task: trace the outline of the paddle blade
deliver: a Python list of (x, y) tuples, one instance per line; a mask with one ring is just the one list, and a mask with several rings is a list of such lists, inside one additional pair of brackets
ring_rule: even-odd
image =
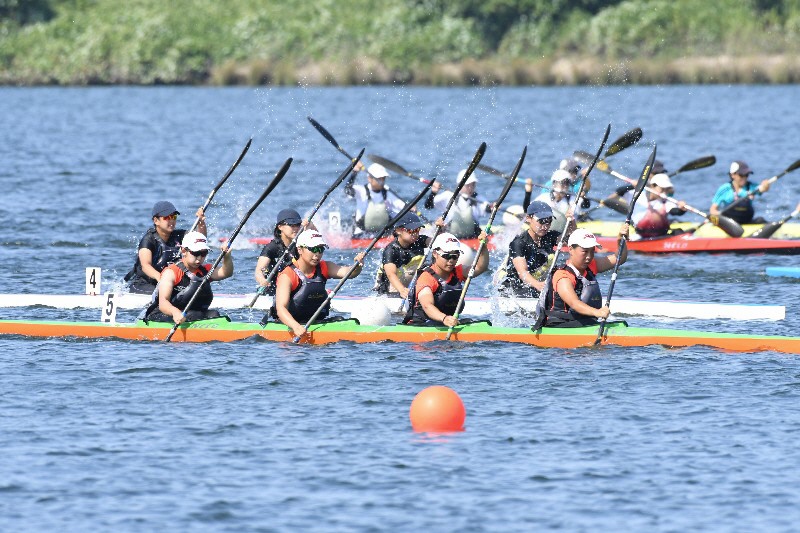
[(383, 166), (389, 170), (395, 173), (404, 175), (409, 176), (410, 174), (405, 168), (394, 162), (383, 157), (376, 155), (369, 154), (367, 157), (374, 162), (379, 164)]
[(800, 168), (800, 160), (797, 160), (784, 171), (784, 174), (787, 173), (791, 172), (799, 168)]
[(624, 215), (628, 213), (629, 205), (624, 199), (618, 196), (614, 195), (606, 198), (602, 200), (602, 205), (619, 213)]
[(448, 212), (454, 202), (457, 198), (461, 190), (480, 162), (485, 152), (487, 146), (485, 142), (482, 142), (472, 159), (466, 170), (464, 175), (457, 185), (457, 186), (450, 200), (443, 216), (446, 218)]
[[(576, 151), (573, 153), (573, 157), (585, 166), (590, 165), (594, 158), (594, 156), (584, 151)], [(600, 159), (595, 163), (595, 168), (605, 173), (611, 173), (611, 167), (604, 160)]]
[(637, 143), (642, 138), (643, 134), (642, 130), (637, 127), (627, 132), (611, 144), (603, 157), (607, 157), (615, 154)]
[(521, 169), (521, 167), (526, 157), (527, 151), (527, 146), (525, 146), (522, 153), (520, 158), (511, 175), (507, 181), (500, 195), (495, 203), (495, 209), (499, 208), (502, 203), (516, 180)]
[(629, 206), (627, 221), (630, 223), (633, 209), (637, 201), (645, 187), (650, 177), (656, 156), (657, 147), (654, 146), (650, 156), (647, 161), (637, 182), (634, 190), (632, 200)]
[(784, 221), (778, 221), (770, 223), (764, 225), (749, 236), (749, 238), (769, 238), (783, 225)]
[(716, 162), (716, 157), (712, 155), (708, 156), (705, 156), (694, 160), (686, 164), (681, 167), (676, 171), (669, 174), (671, 177), (684, 172), (689, 171), (696, 170), (713, 166)]
[(488, 173), (507, 179), (508, 175), (501, 171), (495, 168), (482, 164), (478, 164), (477, 168)]
[(342, 151), (342, 148), (330, 132), (314, 119), (310, 116), (308, 116), (307, 119), (318, 132), (334, 146), (339, 150)]
[(743, 227), (738, 223), (732, 219), (723, 215), (709, 215), (709, 219), (713, 224), (721, 229), (730, 236), (735, 237), (740, 237), (743, 235), (744, 231)]

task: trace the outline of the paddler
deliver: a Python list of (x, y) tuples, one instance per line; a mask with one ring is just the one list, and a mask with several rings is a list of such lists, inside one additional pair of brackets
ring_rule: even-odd
[[(328, 278), (339, 279), (346, 275), (351, 266), (338, 264), (322, 260), (323, 253), (328, 248), (321, 234), (315, 230), (306, 230), (301, 233), (296, 242), (298, 253), (297, 259), (279, 274), (276, 283), (276, 293), (274, 303), (268, 315), (292, 329), (294, 335), (300, 337), (306, 333), (305, 326), (328, 296), (325, 285)], [(364, 254), (363, 252), (356, 255), (355, 259), (359, 264), (354, 270), (351, 277), (357, 276), (362, 271)], [(321, 320), (328, 316), (330, 309), (326, 309), (317, 317)], [(269, 316), (265, 316), (264, 321), (268, 320)]]
[[(559, 170), (564, 170), (570, 174), (570, 185), (574, 194), (578, 193), (581, 185), (581, 181), (584, 177), (586, 173), (586, 169), (583, 169), (580, 162), (573, 158), (569, 157), (560, 161), (559, 166)], [(584, 194), (588, 194), (591, 188), (591, 181), (588, 175), (585, 179)], [(588, 199), (584, 198), (583, 206), (579, 206), (584, 209), (588, 209), (590, 206)]]
[[(536, 298), (544, 287), (544, 283), (541, 279), (546, 273), (550, 259), (560, 238), (561, 232), (552, 230), (553, 211), (550, 205), (538, 200), (533, 202), (527, 207), (525, 220), (528, 230), (516, 236), (510, 243), (508, 258), (504, 267), (506, 276), (500, 284), (500, 292), (505, 296), (513, 296), (531, 298)], [(571, 230), (575, 230), (573, 221)]]
[(674, 187), (667, 173), (654, 174), (650, 179), (648, 186), (649, 191), (645, 191), (634, 207), (632, 219), (636, 233), (643, 238), (650, 238), (664, 236), (670, 232), (670, 226), (673, 221), (669, 216), (680, 216), (686, 213), (685, 202), (681, 201), (674, 203), (663, 200), (657, 193), (672, 197), (674, 193)]
[(719, 187), (715, 194), (709, 211), (711, 215), (717, 215), (724, 214), (740, 224), (755, 223), (764, 223), (765, 221), (762, 217), (754, 218), (754, 208), (751, 199), (743, 200), (729, 211), (725, 212), (726, 207), (739, 200), (751, 194), (760, 195), (768, 191), (771, 185), (767, 178), (758, 185), (749, 181), (749, 175), (753, 173), (745, 161), (733, 161), (730, 166), (729, 173), (730, 181)]
[[(493, 207), (491, 203), (478, 201), (476, 189), (478, 180), (473, 172), (462, 188), (458, 197), (449, 212), (444, 222), (448, 231), (458, 238), (476, 238), (481, 232), (479, 221), (484, 214), (491, 212)], [(439, 181), (435, 182), (425, 203), (427, 209), (436, 209), (443, 212), (454, 193), (450, 191), (439, 192), (441, 186)], [(467, 171), (463, 168), (457, 176), (456, 183), (460, 183)]]
[[(166, 266), (179, 260), (181, 253), (181, 243), (186, 234), (186, 230), (175, 229), (177, 218), (180, 213), (170, 201), (159, 201), (153, 206), (152, 213), (153, 227), (149, 228), (139, 242), (137, 255), (134, 267), (125, 277), (125, 281), (130, 281), (130, 293), (147, 294), (152, 294), (161, 277), (161, 273)], [(202, 207), (195, 213), (199, 220), (196, 230), (204, 235), (207, 233), (205, 216)]]
[[(268, 285), (266, 278), (276, 261), (280, 261), (277, 272), (279, 273), (294, 260), (299, 256), (296, 247), (292, 242), (304, 223), (297, 210), (287, 208), (280, 211), (276, 218), (276, 223), (273, 233), (274, 237), (267, 245), (262, 248), (255, 270), (255, 279), (263, 289), (265, 294), (274, 296), (275, 292), (274, 282)], [(309, 229), (317, 230), (315, 225), (306, 223)], [(286, 248), (291, 244), (290, 252), (286, 255)]]
[[(403, 320), (403, 324), (454, 327), (460, 322), (454, 316), (467, 273), (462, 265), (457, 265), (461, 252), (461, 243), (452, 233), (441, 233), (432, 243), (432, 264), (423, 271), (416, 280), (414, 294), (409, 300), (409, 310)], [(475, 268), (475, 276), (479, 275), (487, 270), (489, 262), (488, 249), (484, 245)], [(486, 235), (482, 230), (478, 238), (485, 239)]]
[[(554, 272), (545, 302), (545, 325), (549, 327), (577, 327), (598, 324), (596, 319), (609, 317), (610, 309), (603, 305), (601, 292), (596, 277), (598, 273), (613, 269), (617, 261), (617, 255), (595, 256), (596, 248), (600, 248), (595, 235), (584, 229), (577, 229), (570, 236), (568, 241), (569, 256), (565, 265)], [(628, 235), (629, 229), (626, 223), (620, 227), (619, 236)], [(626, 246), (619, 258), (621, 265), (627, 260), (627, 248)]]
[[(219, 317), (219, 311), (209, 309), (213, 299), (213, 293), (209, 282), (201, 285), (202, 280), (208, 273), (212, 265), (203, 263), (209, 251), (206, 235), (193, 231), (185, 234), (180, 247), (181, 258), (178, 262), (165, 267), (161, 274), (157, 292), (153, 293), (153, 300), (143, 314), (146, 321), (166, 322), (173, 321), (177, 324), (184, 322)], [(230, 277), (233, 273), (234, 267), (232, 257), (228, 248), (224, 245), (221, 251), (224, 255), (222, 265), (211, 274), (210, 281), (219, 281)], [(184, 316), (183, 310), (199, 288), (200, 292)]]
[(409, 212), (401, 218), (395, 226), (394, 233), (394, 240), (384, 248), (381, 266), (378, 270), (374, 290), (381, 294), (397, 294), (404, 299), (408, 297), (408, 285), (413, 277), (415, 270), (420, 266), (425, 254), (425, 249), (430, 245), (430, 237), (420, 235), (420, 231), (424, 224), (416, 214)]
[(389, 196), (389, 188), (384, 184), (389, 175), (386, 168), (376, 162), (366, 167), (368, 183), (361, 186), (353, 186), (357, 172), (366, 169), (359, 161), (345, 187), (345, 193), (356, 200), (354, 237), (361, 238), (373, 238), (374, 233), (384, 228), (391, 218), (397, 214), (404, 206), (404, 202), (395, 196)]

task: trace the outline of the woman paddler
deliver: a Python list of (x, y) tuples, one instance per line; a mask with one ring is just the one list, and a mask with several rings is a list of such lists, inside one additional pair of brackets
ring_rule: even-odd
[(674, 195), (674, 187), (667, 173), (654, 174), (650, 179), (648, 186), (649, 191), (645, 191), (643, 195), (639, 197), (632, 214), (632, 219), (636, 233), (643, 238), (650, 238), (664, 236), (670, 232), (670, 226), (673, 221), (669, 216), (679, 216), (686, 213), (685, 202), (680, 201), (676, 204), (663, 200), (657, 193), (670, 197)]
[[(609, 308), (603, 305), (601, 292), (596, 277), (598, 273), (613, 269), (617, 261), (617, 255), (595, 257), (595, 250), (600, 247), (594, 235), (585, 229), (577, 229), (568, 238), (569, 256), (565, 265), (554, 272), (545, 302), (545, 325), (549, 327), (579, 327), (597, 324), (597, 318), (606, 318), (610, 313)], [(627, 223), (620, 227), (619, 236), (628, 235), (629, 229)], [(627, 260), (627, 246), (620, 256), (620, 265)]]
[(415, 270), (420, 267), (425, 255), (425, 249), (430, 245), (430, 237), (420, 235), (420, 231), (424, 224), (416, 214), (409, 212), (401, 218), (395, 226), (394, 233), (394, 240), (383, 249), (382, 263), (377, 272), (374, 290), (381, 294), (397, 294), (404, 299), (408, 297), (408, 285), (413, 277)]
[[(541, 278), (546, 274), (549, 261), (560, 238), (561, 232), (552, 230), (551, 225), (553, 221), (553, 211), (550, 205), (540, 201), (534, 201), (527, 206), (525, 222), (528, 226), (528, 230), (515, 237), (510, 244), (508, 258), (504, 267), (506, 275), (500, 285), (500, 292), (505, 296), (514, 296), (530, 298), (536, 298), (545, 285)], [(575, 230), (573, 221), (571, 230)]]
[(374, 163), (367, 167), (368, 183), (361, 186), (353, 186), (358, 171), (366, 169), (359, 161), (345, 187), (345, 194), (356, 200), (354, 238), (372, 238), (375, 232), (382, 230), (386, 225), (404, 206), (404, 202), (395, 196), (389, 197), (389, 190), (384, 184), (389, 175), (385, 168), (378, 163)]
[[(458, 197), (449, 211), (445, 220), (447, 231), (459, 238), (476, 238), (481, 232), (479, 221), (482, 215), (491, 212), (493, 206), (489, 203), (478, 201), (476, 189), (478, 180), (474, 173), (469, 176)], [(436, 209), (442, 212), (452, 197), (454, 192), (446, 191), (438, 192), (442, 186), (437, 180), (431, 188), (431, 192), (425, 203), (425, 209)], [(458, 173), (456, 183), (460, 183), (466, 172), (465, 168)]]
[[(441, 233), (434, 241), (432, 247), (432, 264), (423, 271), (416, 280), (414, 295), (409, 299), (409, 309), (403, 321), (404, 324), (417, 325), (455, 327), (459, 322), (454, 316), (467, 273), (462, 265), (456, 265), (461, 253), (461, 243), (452, 233)], [(487, 270), (489, 262), (488, 248), (484, 246), (478, 259), (475, 270), (475, 276), (479, 275)], [(478, 238), (485, 239), (486, 235), (482, 230)]]
[[(277, 261), (281, 261), (277, 267), (279, 273), (294, 260), (299, 256), (296, 246), (291, 243), (304, 223), (297, 211), (293, 209), (282, 209), (276, 217), (276, 225), (273, 232), (274, 237), (267, 245), (262, 248), (255, 270), (255, 278), (260, 287), (266, 288), (264, 294), (275, 296), (275, 286), (274, 282), (267, 284), (267, 276)], [(313, 224), (308, 224), (309, 229), (317, 230)], [(286, 255), (286, 248), (291, 244), (290, 253)]]
[[(133, 268), (125, 277), (125, 281), (130, 281), (130, 293), (147, 294), (152, 294), (161, 277), (161, 273), (166, 266), (177, 261), (180, 257), (181, 244), (187, 230), (175, 229), (177, 217), (180, 213), (170, 201), (158, 201), (152, 209), (152, 218), (153, 226), (149, 228), (139, 242), (136, 260)], [(201, 206), (195, 215), (199, 218), (196, 230), (205, 235), (207, 232), (204, 212)]]
[[(177, 324), (187, 321), (192, 321), (220, 317), (219, 312), (209, 309), (213, 299), (213, 293), (209, 282), (200, 285), (212, 265), (203, 263), (209, 253), (209, 248), (206, 236), (193, 230), (185, 235), (180, 248), (181, 260), (165, 267), (161, 274), (157, 293), (153, 293), (153, 300), (143, 314), (146, 321), (166, 322), (173, 321)], [(222, 265), (211, 274), (210, 281), (219, 281), (230, 277), (233, 273), (234, 267), (232, 257), (226, 246), (220, 250), (224, 254)], [(199, 289), (199, 293), (192, 303), (191, 308), (184, 314), (185, 307)]]
[[(297, 240), (298, 258), (279, 274), (277, 279), (275, 301), (269, 313), (270, 317), (278, 320), (290, 328), (295, 336), (300, 337), (306, 333), (305, 326), (328, 296), (325, 285), (328, 278), (340, 279), (346, 275), (351, 266), (321, 260), (327, 246), (321, 234), (314, 230), (306, 230), (301, 233)], [(359, 264), (354, 270), (351, 277), (357, 276), (362, 271), (364, 254), (363, 252), (356, 255), (355, 259)], [(325, 309), (317, 318), (321, 320), (328, 316), (330, 309)], [(269, 318), (264, 316), (264, 322)]]
[[(733, 161), (730, 166), (729, 173), (730, 181), (719, 187), (713, 198), (709, 212), (712, 216), (722, 214), (729, 205), (751, 194), (760, 195), (768, 191), (771, 185), (767, 178), (758, 185), (749, 181), (749, 175), (753, 173), (745, 161)], [(743, 200), (730, 210), (724, 214), (740, 224), (757, 223), (765, 223), (762, 217), (754, 218), (754, 207), (750, 198)]]

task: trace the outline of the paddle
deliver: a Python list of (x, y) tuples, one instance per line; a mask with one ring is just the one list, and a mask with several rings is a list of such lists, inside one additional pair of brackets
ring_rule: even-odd
[[(624, 215), (627, 211), (627, 205), (623, 203), (615, 202), (612, 197), (604, 199), (598, 199), (590, 197), (585, 197), (599, 205), (586, 212), (602, 207), (607, 207), (620, 213)], [(493, 167), (483, 164), (479, 164), (477, 168), (486, 172), (508, 180), (511, 176)], [(533, 186), (548, 192), (552, 190), (550, 187), (534, 183)], [(518, 218), (523, 219), (524, 215), (517, 214), (506, 210), (504, 211), (512, 214)], [(517, 183), (524, 185), (521, 181)]]
[(613, 142), (605, 152), (604, 157), (608, 157), (618, 153), (627, 148), (637, 143), (642, 138), (643, 134), (642, 129), (637, 127), (627, 132)]
[[(441, 217), (445, 221), (448, 213), (458, 197), (467, 180), (473, 173), (480, 162), (486, 150), (486, 143), (482, 142), (472, 159), (462, 178), (458, 183)], [(406, 297), (402, 300), (400, 310), (407, 311), (406, 307), (408, 303), (409, 295), (412, 294), (420, 269), (417, 268), (411, 281), (408, 286), (408, 293)], [(426, 253), (421, 265), (425, 265), (429, 262), (432, 251), (432, 246), (427, 248)], [(442, 231), (442, 227), (437, 225), (434, 234), (430, 240), (431, 244)]]
[[(314, 128), (326, 139), (341, 153), (349, 159), (353, 159), (351, 155), (341, 147), (331, 133), (318, 122), (309, 115), (307, 118)], [(403, 202), (406, 203), (408, 202), (400, 196), (386, 185), (384, 185), (384, 189)], [(427, 223), (431, 222), (418, 210), (415, 210), (416, 214), (424, 221)]]
[[(641, 175), (636, 183), (629, 209), (625, 223), (630, 226), (634, 208), (638, 199), (645, 188), (646, 183), (648, 182), (656, 155), (656, 146), (654, 146), (651, 154), (642, 171)], [(612, 273), (605, 305), (605, 307), (610, 307), (610, 303), (620, 264), (620, 259), (627, 245), (627, 234), (620, 236), (615, 264)], [(602, 317), (599, 322), (600, 322), (598, 334), (595, 340), (594, 345), (600, 344), (607, 321), (607, 317)]]
[[(363, 155), (365, 149), (362, 149), (356, 157), (350, 163), (329, 188), (315, 206), (307, 219), (309, 224), (316, 213), (328, 197), (344, 180), (351, 172)], [(296, 234), (281, 256), (275, 263), (266, 278), (266, 285), (259, 288), (251, 301), (247, 307), (252, 308), (262, 293), (261, 289), (266, 289), (278, 273), (278, 268), (290, 252), (291, 248), (296, 242), (298, 238), (305, 228), (301, 228)]]
[[(244, 225), (252, 214), (263, 201), (279, 183), (287, 172), (293, 160), (289, 157), (284, 164), (258, 199), (244, 216), (237, 227), (226, 242), (228, 250)], [(185, 317), (195, 299), (199, 295), (204, 284), (208, 283), (212, 274), (226, 255), (222, 252), (204, 277), (194, 294), (185, 307), (182, 314)], [(180, 324), (175, 324), (170, 331), (164, 342), (169, 342)]]
[[(484, 233), (488, 236), (491, 230), (491, 226), (500, 206), (516, 180), (526, 156), (527, 150), (527, 146), (524, 148), (520, 158), (509, 179), (498, 197), (490, 214)], [(486, 239), (481, 239), (478, 249), (473, 260), (467, 277), (464, 283), (455, 312), (453, 317), (457, 323), (464, 300), (471, 281), (475, 274), (475, 270), (479, 259), (487, 243)], [(454, 326), (450, 326), (447, 333), (445, 340), (450, 341)]]
[(706, 168), (715, 164), (716, 162), (716, 157), (712, 155), (710, 156), (704, 156), (689, 162), (684, 165), (677, 170), (668, 174), (671, 178), (679, 174), (684, 172)]
[[(238, 158), (228, 170), (216, 186), (212, 190), (202, 208), (204, 214), (216, 193), (222, 186), (238, 166), (250, 148), (252, 142), (252, 138), (250, 138)], [(199, 223), (201, 217), (196, 217), (194, 222), (189, 231), (190, 232), (194, 231)]]
[(749, 238), (770, 238), (784, 223), (800, 214), (800, 203), (796, 206), (795, 210), (788, 215), (777, 221), (766, 224), (747, 237)]
[[(721, 215), (709, 215), (689, 205), (684, 204), (683, 208), (704, 218), (709, 222), (717, 226), (730, 236), (736, 237), (740, 237), (744, 231), (742, 227), (731, 218)], [(600, 170), (630, 184), (636, 184), (636, 181), (613, 170), (605, 161), (600, 161), (597, 166)], [(645, 190), (667, 202), (678, 205), (679, 201), (662, 193), (658, 193), (646, 186)], [(579, 161), (588, 159), (591, 155), (585, 152), (580, 151), (576, 151), (573, 156)]]
[[(800, 168), (800, 160), (797, 160), (788, 167), (781, 173), (772, 177), (767, 180), (768, 184), (772, 184), (785, 175), (799, 168)], [(727, 212), (736, 206), (747, 200), (752, 200), (755, 196), (755, 192), (751, 192), (745, 196), (741, 197), (721, 210), (721, 215)]]
[[(376, 155), (368, 154), (367, 157), (373, 161), (380, 164), (393, 172), (418, 181), (425, 184), (431, 183), (428, 179), (416, 175), (408, 171), (403, 167), (395, 162), (386, 158)], [(473, 205), (479, 202), (491, 203), (482, 198), (466, 198)], [(518, 218), (522, 218), (518, 214), (510, 211), (504, 210), (504, 212), (508, 213)], [(453, 193), (448, 189), (442, 188), (441, 190)]]
[[(412, 201), (406, 203), (397, 215), (386, 224), (380, 232), (379, 231), (363, 252), (364, 258), (369, 253), (388, 230), (392, 227), (422, 199), (429, 191), (435, 181), (434, 180), (424, 188), (420, 192)], [(332, 291), (328, 295), (325, 301), (320, 306), (304, 326), (306, 331), (338, 292), (344, 284), (350, 277), (359, 264), (357, 260), (354, 263)], [(295, 336), (292, 341), (296, 343), (300, 341), (301, 336)]]
[(567, 217), (566, 223), (557, 243), (553, 257), (544, 280), (544, 284), (543, 288), (540, 292), (534, 312), (534, 322), (531, 328), (534, 332), (541, 328), (546, 318), (545, 311), (545, 302), (551, 280), (559, 254), (566, 241), (566, 235), (569, 228), (574, 217), (574, 212), (578, 205), (581, 205), (586, 182), (586, 179), (594, 168), (597, 163), (604, 148), (610, 133), (611, 125), (609, 124), (604, 132), (604, 136), (596, 153), (589, 165), (587, 171), (581, 179), (579, 188), (574, 200), (570, 211), (573, 215)]

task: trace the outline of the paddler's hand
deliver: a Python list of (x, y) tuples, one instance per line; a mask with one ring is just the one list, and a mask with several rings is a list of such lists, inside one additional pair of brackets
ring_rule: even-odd
[(302, 325), (298, 324), (297, 326), (292, 327), (292, 330), (295, 337), (301, 338), (307, 334), (307, 332), (306, 328)]
[(761, 182), (761, 183), (758, 188), (758, 190), (762, 193), (763, 193), (767, 192), (770, 188), (771, 184), (769, 180), (770, 179), (766, 179)]
[(488, 236), (484, 230), (481, 230), (481, 231), (478, 237), (478, 240), (488, 240)]
[(262, 296), (267, 294), (267, 290), (270, 284), (266, 282), (265, 282), (259, 286), (258, 291), (257, 289), (258, 294)]
[(604, 306), (599, 309), (597, 309), (594, 316), (597, 318), (607, 318), (610, 314), (610, 310), (608, 307)]
[(186, 320), (186, 318), (181, 310), (177, 309), (175, 309), (172, 314), (173, 321), (174, 321), (176, 325), (178, 325), (182, 323)]
[(623, 223), (620, 228), (619, 233), (619, 237), (622, 238), (623, 236), (627, 238), (629, 237), (630, 227), (627, 223)]
[(202, 206), (196, 211), (195, 215), (199, 220), (199, 222), (205, 222), (206, 218), (205, 216), (203, 207)]
[(399, 296), (404, 300), (408, 298), (409, 290), (408, 288), (404, 287), (398, 291)]
[(455, 317), (451, 315), (447, 315), (442, 321), (445, 326), (450, 327), (454, 327), (458, 325), (458, 321)]
[(361, 161), (360, 161), (354, 166), (353, 171), (356, 172), (364, 171), (366, 169), (365, 168)]
[(356, 262), (362, 266), (363, 266), (363, 262), (365, 257), (365, 252), (362, 251), (356, 255), (354, 259), (355, 261)]
[(444, 228), (445, 226), (445, 222), (443, 217), (440, 217), (436, 219), (435, 224), (437, 227)]
[(430, 192), (431, 190), (431, 193), (435, 194), (439, 192), (441, 188), (441, 184), (437, 181), (432, 185)]
[(533, 186), (533, 182), (531, 178), (527, 178), (525, 182), (525, 190), (527, 193), (531, 193), (532, 191)]

